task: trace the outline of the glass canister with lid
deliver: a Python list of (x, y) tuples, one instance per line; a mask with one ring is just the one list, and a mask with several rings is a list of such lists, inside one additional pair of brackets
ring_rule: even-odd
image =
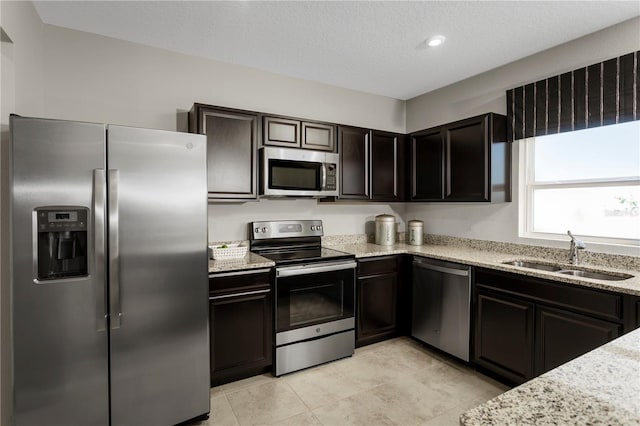
[(424, 233), (423, 228), (423, 221), (417, 220), (410, 220), (408, 223), (408, 244), (413, 245), (423, 245), (423, 238)]
[(382, 214), (375, 217), (375, 243), (379, 245), (391, 245), (395, 244), (396, 238), (396, 221), (395, 216), (386, 214)]

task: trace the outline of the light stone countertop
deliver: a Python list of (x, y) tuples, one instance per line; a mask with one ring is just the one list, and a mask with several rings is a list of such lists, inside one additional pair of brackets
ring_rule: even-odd
[(472, 426), (507, 424), (530, 425), (591, 424), (616, 425), (640, 425), (640, 328), (523, 384), (487, 402), (464, 413), (460, 418), (460, 424)]
[[(582, 262), (576, 267), (556, 258), (549, 258), (549, 250), (540, 247), (519, 245), (511, 252), (501, 251), (503, 244), (482, 240), (480, 247), (477, 240), (466, 240), (476, 244), (471, 247), (457, 245), (425, 244), (419, 247), (398, 242), (392, 246), (383, 246), (361, 241), (353, 242), (352, 235), (323, 242), (323, 246), (352, 254), (358, 258), (362, 258), (398, 254), (408, 254), (455, 262), (534, 277), (632, 295), (640, 296), (640, 264), (637, 257), (619, 257), (611, 266), (605, 262), (599, 264)], [(563, 265), (568, 269), (580, 269), (617, 274), (630, 274), (634, 277), (620, 281), (597, 280), (508, 265), (503, 263), (514, 260), (524, 260)], [(242, 259), (216, 260), (209, 260), (208, 270), (210, 274), (215, 273), (261, 268), (269, 268), (276, 265), (273, 261), (250, 252)], [(587, 259), (599, 257), (592, 255), (582, 257)]]
[(214, 260), (209, 258), (208, 269), (209, 274), (250, 269), (269, 268), (274, 267), (275, 262), (251, 252), (249, 252), (242, 258), (236, 259)]
[(392, 246), (383, 246), (370, 243), (357, 243), (355, 244), (341, 244), (327, 245), (327, 247), (353, 254), (358, 258), (362, 258), (398, 254), (407, 254), (416, 255), (508, 272), (573, 284), (621, 293), (640, 296), (640, 271), (596, 265), (581, 264), (577, 267), (567, 263), (563, 264), (569, 269), (581, 269), (599, 272), (608, 272), (616, 274), (630, 274), (634, 277), (621, 281), (612, 281), (591, 279), (526, 268), (503, 264), (503, 262), (517, 260), (527, 260), (548, 263), (559, 264), (555, 261), (535, 256), (535, 248), (533, 248), (525, 255), (512, 254), (488, 249), (484, 250), (456, 246), (436, 245), (427, 244), (420, 246), (415, 246), (404, 243), (397, 243)]

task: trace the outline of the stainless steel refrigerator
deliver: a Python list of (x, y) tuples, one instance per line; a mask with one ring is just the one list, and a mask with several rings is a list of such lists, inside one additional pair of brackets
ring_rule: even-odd
[(209, 344), (208, 321), (206, 141), (199, 135), (99, 124), (11, 116), (10, 123), (12, 159), (11, 184), (12, 381), (15, 425), (170, 425), (209, 414)]

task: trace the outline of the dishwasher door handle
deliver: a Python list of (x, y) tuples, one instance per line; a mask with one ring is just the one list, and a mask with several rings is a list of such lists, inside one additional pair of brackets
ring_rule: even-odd
[(456, 269), (445, 267), (424, 263), (417, 261), (413, 261), (413, 265), (421, 268), (435, 271), (454, 275), (463, 276), (469, 276), (469, 269), (464, 270)]

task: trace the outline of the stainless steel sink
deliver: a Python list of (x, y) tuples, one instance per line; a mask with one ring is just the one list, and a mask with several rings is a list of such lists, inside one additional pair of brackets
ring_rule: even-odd
[(633, 277), (632, 275), (620, 273), (609, 273), (599, 272), (577, 269), (568, 269), (567, 266), (561, 266), (522, 260), (511, 261), (503, 262), (503, 264), (515, 266), (523, 268), (546, 271), (564, 275), (569, 275), (577, 277), (613, 281), (618, 281), (628, 279)]
[(552, 272), (559, 271), (563, 268), (557, 266), (539, 263), (526, 261), (522, 261), (516, 260), (518, 261), (514, 261), (504, 262), (504, 264), (525, 268), (532, 269), (548, 271)]
[(630, 278), (632, 278), (632, 275), (624, 274), (617, 274), (617, 275), (605, 273), (588, 271), (580, 270), (560, 270), (556, 272), (564, 275), (570, 275), (579, 277), (595, 279), (604, 280), (610, 280), (614, 281), (623, 280)]

